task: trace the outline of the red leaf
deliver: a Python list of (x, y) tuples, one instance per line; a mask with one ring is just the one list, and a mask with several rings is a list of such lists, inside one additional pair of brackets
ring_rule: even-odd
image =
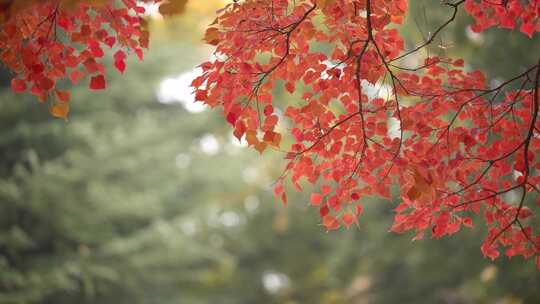
[(230, 112), (227, 116), (227, 122), (228, 122), (232, 125), (234, 126), (238, 118), (236, 114), (232, 112)]
[(123, 74), (126, 68), (126, 64), (124, 60), (116, 60), (114, 63), (115, 66), (118, 71)]
[(523, 23), (520, 28), (520, 31), (524, 33), (531, 39), (535, 31), (535, 26), (533, 23), (529, 22), (527, 23)]
[(530, 208), (526, 207), (522, 207), (519, 211), (519, 216), (518, 214), (519, 219), (525, 219), (533, 215), (532, 210)]
[(103, 51), (97, 42), (93, 42), (89, 44), (89, 49), (93, 56), (99, 58), (104, 56), (104, 52)]
[(329, 195), (327, 194), (331, 193), (332, 189), (330, 186), (326, 185), (322, 185), (321, 187), (321, 191), (323, 195)]
[(205, 90), (197, 90), (195, 94), (195, 100), (198, 101), (205, 101), (207, 98), (207, 91)]
[(319, 213), (320, 217), (324, 217), (328, 214), (329, 214), (330, 211), (329, 208), (325, 205), (323, 206), (319, 209)]
[(26, 83), (24, 80), (18, 79), (13, 79), (11, 83), (12, 89), (15, 93), (21, 93), (25, 92), (27, 88)]
[(70, 101), (71, 96), (70, 92), (64, 91), (56, 90), (56, 92), (55, 92), (57, 97), (60, 102), (66, 103)]
[(114, 60), (117, 61), (121, 61), (125, 60), (127, 56), (126, 55), (124, 51), (122, 50), (118, 50), (118, 52), (117, 50), (113, 56)]
[(291, 82), (287, 82), (285, 85), (286, 90), (290, 93), (292, 94), (295, 90), (295, 84)]
[(104, 43), (110, 48), (112, 48), (116, 42), (116, 38), (111, 36), (112, 37), (109, 37), (105, 38)]
[(264, 109), (264, 115), (267, 116), (271, 115), (274, 111), (274, 109), (272, 105), (267, 105)]
[(90, 83), (90, 89), (95, 90), (102, 90), (106, 88), (106, 81), (104, 76), (102, 75), (99, 75), (92, 77)]
[(51, 79), (47, 77), (41, 77), (38, 83), (37, 84), (38, 88), (46, 92), (50, 90), (55, 86), (55, 82)]
[(471, 218), (469, 217), (464, 217), (463, 219), (462, 217), (462, 222), (466, 227), (473, 228), (473, 222)]
[(311, 196), (310, 201), (312, 206), (316, 206), (321, 204), (323, 200), (324, 196), (319, 193), (312, 193)]

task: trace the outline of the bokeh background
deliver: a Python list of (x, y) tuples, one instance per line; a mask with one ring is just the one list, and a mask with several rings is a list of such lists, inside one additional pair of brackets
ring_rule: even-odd
[[(209, 110), (194, 101), (188, 84), (199, 71), (194, 67), (211, 56), (212, 49), (200, 41), (205, 28), (225, 1), (191, 0), (182, 15), (165, 21), (155, 13), (148, 15), (153, 43), (143, 62), (131, 61), (124, 77), (110, 69), (108, 90), (90, 93), (85, 84), (72, 89), (73, 99), (69, 123), (52, 118), (45, 107), (29, 96), (13, 94), (9, 87), (10, 74), (0, 69), (0, 303), (164, 303), (198, 304), (275, 303), (293, 304), (387, 303), (540, 303), (540, 276), (532, 261), (501, 258), (494, 263), (483, 258), (479, 248), (484, 231), (477, 229), (462, 232), (450, 238), (411, 242), (411, 235), (388, 234), (393, 215), (393, 202), (376, 200), (366, 201), (366, 211), (357, 228), (328, 233), (320, 226), (317, 210), (309, 208), (306, 194), (293, 194), (286, 207), (275, 201), (270, 191), (273, 181), (281, 174), (284, 162), (279, 152), (266, 152), (262, 157), (243, 143), (235, 141), (219, 110)], [(533, 41), (518, 33), (494, 30), (478, 35), (467, 30), (468, 18), (462, 13), (455, 24), (430, 48), (430, 52), (464, 57), (471, 67), (485, 69), (495, 82), (516, 73), (535, 60), (540, 51), (538, 34)], [(403, 31), (410, 45), (423, 39), (450, 13), (439, 1), (411, 0), (412, 12)], [(275, 98), (285, 103), (295, 97), (278, 91)]]

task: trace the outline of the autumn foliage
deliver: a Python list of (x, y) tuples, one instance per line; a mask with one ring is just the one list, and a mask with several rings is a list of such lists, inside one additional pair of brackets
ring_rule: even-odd
[[(476, 20), (471, 29), (478, 32), (493, 27), (509, 29), (532, 37), (540, 32), (540, 2), (514, 0), (490, 1), (476, 0), (446, 1), (440, 8), (448, 10), (448, 19), (416, 46), (406, 47), (399, 29), (408, 11), (407, 0), (247, 0), (235, 1), (219, 11), (216, 19), (209, 27), (204, 38), (208, 43), (216, 46), (215, 59), (202, 64), (203, 75), (193, 81), (197, 101), (221, 108), (236, 137), (245, 140), (261, 153), (269, 148), (285, 149), (286, 166), (273, 191), (286, 203), (285, 184), (290, 183), (300, 192), (308, 182), (319, 189), (310, 194), (310, 204), (319, 210), (322, 223), (328, 231), (357, 224), (367, 197), (399, 198), (391, 231), (400, 233), (414, 231), (414, 241), (429, 235), (438, 238), (456, 233), (464, 227), (486, 226), (487, 234), (480, 248), (484, 255), (494, 260), (501, 254), (535, 259), (540, 268), (540, 235), (532, 220), (538, 208), (537, 196), (540, 191), (540, 124), (538, 117), (540, 98), (540, 59), (518, 75), (492, 86), (483, 71), (468, 69), (465, 61), (459, 58), (429, 56), (425, 50), (454, 20), (461, 9)], [(2, 23), (0, 49), (2, 62), (15, 73), (13, 88), (16, 92), (30, 91), (44, 101), (54, 96), (52, 114), (65, 118), (67, 111), (55, 107), (69, 102), (69, 92), (58, 89), (58, 83), (65, 78), (75, 82), (89, 75), (91, 89), (105, 89), (104, 66), (99, 63), (104, 47), (115, 49), (115, 67), (124, 72), (126, 50), (141, 56), (149, 41), (141, 15), (144, 11), (135, 1), (123, 0), (121, 8), (105, 1), (93, 5), (86, 2), (69, 5), (56, 1), (44, 1), (19, 10)], [(272, 97), (275, 88), (283, 88), (291, 94), (294, 101), (284, 106)], [(283, 134), (293, 141), (287, 148), (282, 144)]]
[[(15, 73), (12, 83), (13, 91), (18, 93), (27, 92), (36, 95), (41, 102), (50, 101), (50, 111), (55, 117), (67, 118), (69, 111), (70, 92), (64, 88), (88, 78), (90, 90), (104, 90), (107, 86), (105, 67), (102, 62), (106, 49), (114, 49), (114, 65), (120, 74), (125, 72), (127, 53), (134, 53), (139, 59), (143, 60), (143, 50), (148, 48), (149, 36), (145, 24), (143, 3), (161, 3), (161, 0), (152, 0), (138, 1), (132, 0), (112, 1), (102, 0), (94, 1), (72, 0), (1, 0), (0, 5), (0, 60), (10, 70)], [(161, 11), (165, 14), (179, 13), (187, 1), (177, 1), (163, 2)]]

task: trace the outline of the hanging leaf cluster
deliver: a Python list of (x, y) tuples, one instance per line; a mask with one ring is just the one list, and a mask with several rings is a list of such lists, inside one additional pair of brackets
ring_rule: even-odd
[[(455, 18), (462, 9), (474, 18), (473, 31), (479, 32), (491, 27), (517, 30), (530, 37), (540, 32), (540, 3), (536, 1), (445, 1), (440, 8), (447, 11), (448, 19), (422, 43), (407, 48), (399, 29), (408, 11), (408, 1), (360, 0), (249, 0), (229, 4), (207, 30), (205, 40), (216, 47), (215, 59), (201, 64), (204, 74), (193, 81), (198, 100), (212, 107), (221, 108), (237, 139), (245, 138), (249, 145), (261, 152), (273, 145), (279, 146), (280, 130), (286, 130), (294, 142), (285, 149), (286, 168), (274, 189), (275, 196), (286, 202), (285, 182), (302, 192), (307, 182), (319, 189), (311, 194), (310, 204), (319, 210), (322, 225), (331, 230), (358, 224), (366, 200), (371, 197), (392, 199), (392, 186), (399, 187), (399, 199), (391, 231), (399, 233), (413, 231), (415, 241), (429, 235), (440, 238), (477, 225), (486, 225), (487, 234), (481, 248), (484, 255), (494, 260), (501, 254), (535, 259), (540, 268), (540, 235), (532, 220), (540, 205), (536, 200), (540, 191), (540, 124), (538, 120), (540, 97), (540, 57), (519, 75), (492, 86), (482, 71), (468, 69), (463, 59), (430, 55), (425, 50)], [(273, 92), (282, 87), (294, 101), (285, 105), (274, 99)], [(318, 45), (330, 46), (322, 52)]]
[(12, 83), (13, 91), (18, 93), (29, 92), (37, 97), (41, 102), (50, 101), (49, 108), (53, 116), (68, 119), (70, 97), (65, 88), (89, 78), (88, 87), (92, 90), (104, 90), (107, 86), (106, 69), (102, 62), (107, 50), (114, 51), (114, 67), (121, 73), (125, 72), (127, 54), (134, 54), (142, 61), (144, 50), (149, 46), (149, 35), (144, 17), (145, 11), (143, 4), (162, 4), (160, 11), (168, 15), (182, 12), (186, 4), (186, 0), (163, 1), (159, 0), (146, 0), (142, 1), (128, 0), (117, 1), (103, 0), (90, 1), (82, 0), (8, 0), (0, 2), (0, 62), (15, 74)]

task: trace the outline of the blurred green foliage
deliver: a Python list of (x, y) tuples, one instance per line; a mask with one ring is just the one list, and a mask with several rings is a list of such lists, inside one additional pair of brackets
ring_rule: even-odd
[[(179, 104), (157, 103), (156, 92), (162, 79), (191, 69), (209, 52), (186, 37), (191, 29), (180, 24), (178, 40), (154, 45), (143, 63), (130, 63), (126, 77), (110, 74), (110, 86), (104, 93), (88, 92), (84, 84), (74, 89), (72, 113), (68, 123), (51, 118), (45, 105), (36, 107), (33, 97), (12, 94), (7, 86), (0, 91), (0, 303), (179, 303), (183, 304), (292, 303), (540, 303), (540, 276), (530, 261), (500, 259), (494, 264), (482, 257), (479, 247), (483, 234), (482, 230), (465, 231), (449, 239), (410, 242), (410, 237), (387, 233), (392, 219), (392, 203), (376, 200), (365, 202), (366, 210), (358, 228), (325, 234), (316, 213), (301, 194), (293, 194), (287, 207), (276, 204), (269, 190), (272, 182), (281, 172), (281, 154), (268, 153), (262, 158), (255, 152), (232, 143), (231, 132), (218, 111), (188, 112)], [(497, 53), (490, 41), (500, 41), (502, 34), (489, 32), (484, 39), (486, 48), (474, 46), (457, 27), (444, 36), (455, 44), (461, 54), (499, 78), (527, 63), (528, 57), (519, 55), (525, 42), (518, 38), (514, 60), (494, 67), (487, 55)], [(429, 18), (414, 23), (430, 27), (444, 16), (428, 6)], [(278, 98), (288, 98), (282, 91), (277, 91)], [(415, 31), (409, 31), (412, 42)]]

